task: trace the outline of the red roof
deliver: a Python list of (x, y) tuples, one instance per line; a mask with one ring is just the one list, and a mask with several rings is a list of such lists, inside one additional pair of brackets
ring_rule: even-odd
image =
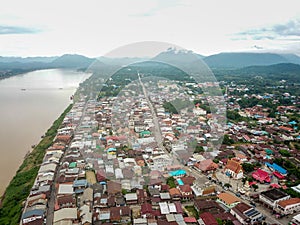
[(141, 205), (141, 214), (144, 215), (142, 214), (152, 213), (152, 205), (149, 203), (145, 203)]
[(284, 176), (278, 172), (276, 171), (273, 172), (273, 173), (276, 177), (280, 179), (284, 179), (286, 177)]
[(176, 208), (177, 213), (182, 214), (183, 212), (182, 206), (180, 202), (176, 202), (174, 203)]
[(192, 187), (191, 189), (190, 185), (186, 184), (184, 185), (180, 185), (179, 188), (181, 192), (183, 192), (187, 193), (192, 192)]
[(250, 184), (249, 185), (251, 186), (257, 183), (258, 182), (253, 181), (248, 183)]
[(275, 188), (280, 188), (280, 186), (281, 185), (274, 183), (270, 185), (270, 187)]
[(252, 173), (252, 177), (257, 180), (261, 182), (268, 182), (268, 184), (271, 180), (268, 172), (265, 171), (261, 169), (258, 169), (258, 170)]
[(197, 223), (197, 221), (195, 217), (184, 217), (184, 221), (187, 223)]
[(203, 221), (205, 225), (218, 225), (218, 224), (216, 220), (210, 212), (205, 212), (201, 214), (200, 215), (200, 216)]

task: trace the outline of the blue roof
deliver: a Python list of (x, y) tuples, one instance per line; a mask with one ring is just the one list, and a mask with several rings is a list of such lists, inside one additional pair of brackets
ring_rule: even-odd
[(109, 148), (108, 149), (107, 151), (109, 152), (114, 151), (116, 151), (116, 148), (111, 148), (113, 147)]
[(280, 173), (284, 175), (285, 174), (287, 174), (287, 170), (283, 168), (275, 163), (271, 164), (267, 162), (266, 161), (265, 165)]
[(45, 211), (41, 209), (33, 209), (35, 210), (31, 210), (26, 212), (22, 215), (22, 219), (28, 218), (34, 216), (43, 216)]
[(277, 171), (282, 174), (287, 174), (287, 170), (283, 168), (275, 163), (273, 163), (273, 169)]
[(176, 176), (185, 175), (186, 173), (186, 171), (181, 169), (182, 170), (177, 170), (169, 172), (169, 175), (172, 176)]
[(177, 179), (178, 184), (180, 185), (184, 185), (184, 183), (181, 179)]
[(292, 125), (296, 125), (298, 123), (295, 121), (290, 121), (289, 124)]
[(81, 180), (75, 180), (73, 183), (73, 187), (76, 187), (87, 186), (87, 180), (85, 179)]

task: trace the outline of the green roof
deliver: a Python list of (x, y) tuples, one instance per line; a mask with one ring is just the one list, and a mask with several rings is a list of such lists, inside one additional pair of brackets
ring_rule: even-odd
[(273, 154), (273, 151), (270, 149), (265, 149), (265, 152), (269, 155)]
[(152, 133), (150, 131), (146, 130), (142, 131), (141, 131), (139, 135), (141, 136), (139, 137), (144, 137), (145, 135), (149, 135)]
[(69, 164), (69, 168), (76, 168), (77, 167), (77, 163), (76, 162), (72, 162)]

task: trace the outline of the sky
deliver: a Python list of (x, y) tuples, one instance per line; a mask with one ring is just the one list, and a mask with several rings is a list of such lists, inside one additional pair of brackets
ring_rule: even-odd
[(224, 1), (216, 0), (89, 0), (82, 1), (66, 0), (28, 0), (24, 1), (14, 0), (0, 0), (1, 4), (0, 17), (0, 56), (58, 56), (64, 54), (80, 54), (92, 57), (104, 55), (117, 47), (140, 41), (159, 41), (171, 43), (204, 55), (216, 54), (222, 52), (239, 52), (243, 51), (293, 53), (300, 55), (300, 2), (296, 0), (275, 1), (263, 0), (228, 0)]

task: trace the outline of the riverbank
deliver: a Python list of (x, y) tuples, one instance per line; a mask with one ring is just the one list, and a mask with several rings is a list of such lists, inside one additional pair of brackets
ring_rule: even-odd
[[(1, 157), (0, 160), (0, 196), (1, 196), (23, 161), (26, 154), (32, 150), (32, 145), (37, 145), (40, 141), (45, 132), (67, 107), (73, 101), (69, 98), (74, 95), (80, 84), (90, 76), (90, 74), (67, 69), (52, 69), (50, 70), (41, 70), (18, 75), (0, 80), (0, 100), (1, 104), (0, 119), (1, 128), (0, 131), (0, 141), (1, 145), (0, 152)], [(21, 90), (26, 88), (26, 92)]]
[(20, 219), (24, 202), (29, 194), (32, 186), (37, 175), (40, 165), (42, 162), (46, 149), (51, 146), (56, 135), (57, 131), (61, 124), (65, 116), (72, 108), (72, 103), (65, 110), (47, 131), (44, 137), (34, 149), (30, 152), (21, 165), (13, 178), (6, 189), (4, 194), (1, 198), (0, 217), (0, 225), (19, 224)]

